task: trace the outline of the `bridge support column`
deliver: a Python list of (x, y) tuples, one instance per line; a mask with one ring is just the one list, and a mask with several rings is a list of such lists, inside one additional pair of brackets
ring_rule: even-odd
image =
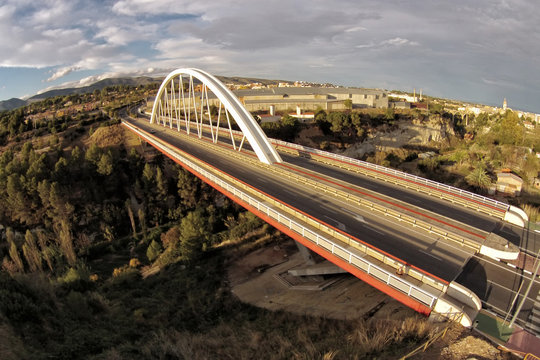
[[(312, 276), (331, 275), (347, 273), (347, 271), (343, 269), (329, 261), (321, 257), (305, 246), (299, 242), (295, 241), (300, 253), (304, 260), (306, 264), (287, 270), (290, 275), (302, 277), (305, 276)], [(320, 259), (317, 262), (316, 258)], [(323, 278), (320, 279), (323, 281)]]
[(312, 251), (302, 244), (297, 241), (295, 241), (300, 253), (307, 265), (313, 265), (316, 263), (314, 257), (313, 259)]

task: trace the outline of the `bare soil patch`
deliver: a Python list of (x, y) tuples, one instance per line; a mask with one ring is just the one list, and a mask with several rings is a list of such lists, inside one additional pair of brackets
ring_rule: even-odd
[[(278, 245), (272, 244), (255, 250), (232, 262), (228, 269), (228, 278), (232, 291), (241, 301), (270, 310), (282, 310), (301, 315), (310, 315), (343, 320), (366, 319), (372, 318), (379, 319), (403, 320), (415, 316), (415, 312), (399, 302), (349, 274), (342, 274), (299, 280), (308, 283), (322, 283), (330, 280), (335, 282), (319, 290), (314, 290), (315, 286), (309, 287), (313, 290), (302, 290), (303, 286), (296, 286), (283, 280), (288, 270), (305, 264), (292, 240)], [(490, 359), (495, 360), (518, 359), (512, 355), (498, 350), (496, 346), (478, 334), (460, 326), (452, 326), (443, 338), (439, 339), (425, 351), (415, 355), (411, 359), (447, 359), (451, 360), (472, 359)]]
[(414, 311), (402, 305), (397, 301), (349, 274), (341, 274), (322, 277), (306, 277), (303, 281), (303, 286), (307, 283), (314, 284), (334, 280), (333, 284), (320, 290), (302, 290), (302, 286), (291, 286), (282, 280), (287, 270), (305, 264), (295, 246), (290, 244), (285, 244), (278, 246), (268, 246), (254, 251), (232, 263), (228, 271), (229, 280), (232, 291), (241, 301), (270, 310), (283, 310), (298, 314), (320, 316), (337, 319), (357, 319), (365, 316), (383, 318), (391, 317), (395, 319), (414, 315)]

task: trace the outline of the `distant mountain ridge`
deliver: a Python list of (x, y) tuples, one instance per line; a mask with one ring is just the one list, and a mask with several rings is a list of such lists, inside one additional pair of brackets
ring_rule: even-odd
[[(144, 76), (139, 77), (113, 78), (103, 79), (85, 87), (54, 89), (33, 96), (25, 100), (14, 98), (0, 102), (0, 111), (15, 109), (36, 101), (40, 101), (49, 98), (59, 96), (64, 96), (72, 94), (81, 94), (88, 93), (105, 88), (105, 87), (118, 85), (135, 86), (146, 85), (154, 83), (160, 83), (163, 81), (163, 77), (155, 78)], [(218, 79), (225, 83), (249, 84), (250, 83), (258, 82), (266, 85), (277, 82), (287, 82), (289, 81), (261, 79), (242, 77), (231, 77), (217, 76)]]
[(20, 107), (24, 106), (28, 103), (26, 101), (21, 99), (16, 98), (12, 98), (4, 101), (0, 101), (0, 111), (11, 110)]
[(93, 91), (102, 89), (109, 86), (123, 85), (130, 86), (137, 86), (155, 83), (162, 83), (162, 78), (140, 77), (136, 77), (134, 78), (110, 78), (101, 80), (87, 86), (75, 88), (66, 88), (50, 90), (33, 96), (25, 100), (14, 98), (0, 102), (0, 111), (15, 109), (36, 101), (40, 101), (48, 98), (73, 94), (81, 94), (93, 92)]
[(78, 88), (67, 88), (50, 90), (33, 96), (26, 100), (29, 103), (46, 99), (51, 97), (62, 96), (73, 94), (82, 94), (92, 92), (96, 90), (100, 90), (106, 87), (119, 85), (134, 86), (146, 85), (154, 83), (160, 83), (162, 79), (147, 77), (137, 77), (133, 78), (112, 78), (104, 79), (87, 86)]

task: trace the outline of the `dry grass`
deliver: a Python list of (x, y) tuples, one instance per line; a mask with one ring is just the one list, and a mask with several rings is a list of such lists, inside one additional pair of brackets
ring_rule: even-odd
[[(113, 126), (102, 127), (98, 127), (87, 140), (87, 144), (96, 144), (100, 147), (115, 147), (120, 144), (124, 144), (126, 134), (130, 133), (123, 130), (125, 129), (120, 125), (111, 125)], [(134, 135), (129, 134), (132, 136), (128, 135), (133, 144)]]
[(266, 224), (264, 224), (256, 230), (251, 231), (240, 237), (227, 239), (216, 245), (215, 248), (225, 250), (227, 251), (227, 261), (233, 261), (255, 250), (263, 247), (270, 243), (276, 242), (280, 242), (281, 238), (283, 235), (278, 231)]
[(346, 325), (336, 323), (320, 318), (301, 318), (289, 330), (281, 328), (290, 326), (290, 314), (278, 313), (268, 319), (245, 323), (242, 327), (226, 323), (221, 323), (204, 334), (182, 331), (160, 332), (153, 335), (143, 348), (142, 352), (145, 356), (160, 359), (171, 358), (207, 359), (211, 358), (228, 359), (324, 359), (331, 360), (335, 359), (368, 358), (394, 354), (394, 350), (408, 346), (408, 342), (427, 337), (432, 328), (425, 318), (410, 318), (402, 322), (390, 320), (378, 320), (360, 321)]
[(529, 217), (529, 221), (533, 222), (537, 222), (539, 218), (539, 214), (540, 212), (538, 207), (529, 204), (525, 204), (521, 206), (523, 207), (522, 208), (528, 216)]
[(425, 319), (414, 317), (405, 319), (400, 325), (399, 321), (371, 319), (367, 321), (360, 321), (352, 334), (348, 335), (348, 339), (351, 343), (360, 348), (363, 353), (379, 353), (383, 351), (394, 344), (399, 344), (409, 340), (419, 340), (427, 337), (432, 330), (432, 324)]

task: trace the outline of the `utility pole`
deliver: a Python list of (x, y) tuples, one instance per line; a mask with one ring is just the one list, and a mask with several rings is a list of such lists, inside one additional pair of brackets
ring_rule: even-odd
[(509, 324), (509, 327), (513, 327), (515, 321), (525, 301), (528, 296), (538, 272), (540, 267), (539, 254), (540, 256), (540, 248), (537, 253), (536, 260), (536, 267), (528, 287), (523, 297), (520, 302), (512, 319)]

